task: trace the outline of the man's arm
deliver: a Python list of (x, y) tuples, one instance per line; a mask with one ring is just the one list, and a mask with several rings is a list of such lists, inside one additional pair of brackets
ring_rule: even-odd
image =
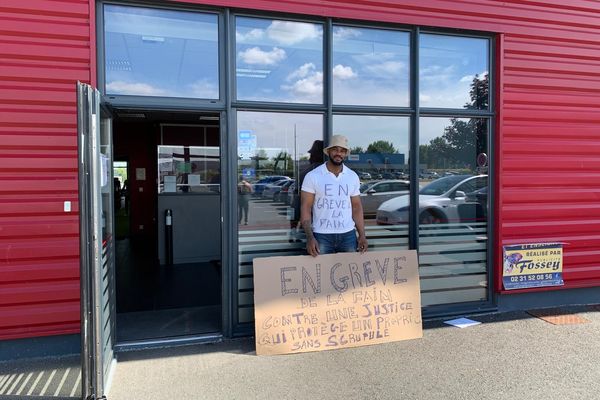
[(365, 228), (364, 221), (362, 204), (359, 196), (353, 196), (349, 199), (351, 199), (352, 212), (352, 217), (354, 221), (358, 235), (358, 250), (362, 253), (367, 251), (368, 244), (365, 233)]
[(312, 208), (314, 203), (315, 195), (316, 194), (304, 191), (301, 191), (301, 214), (300, 218), (301, 224), (305, 232), (307, 241), (306, 247), (307, 251), (311, 256), (316, 257), (319, 253), (319, 247), (317, 242), (313, 234), (312, 229)]

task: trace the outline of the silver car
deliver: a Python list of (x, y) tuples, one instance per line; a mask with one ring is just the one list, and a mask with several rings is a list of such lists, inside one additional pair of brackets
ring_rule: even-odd
[[(488, 185), (488, 175), (454, 175), (438, 179), (423, 187), (419, 192), (419, 220), (421, 224), (462, 222), (460, 207), (466, 204), (466, 193), (471, 193)], [(382, 203), (377, 211), (376, 219), (378, 225), (408, 224), (409, 214), (409, 196), (400, 196)]]
[(360, 197), (365, 217), (366, 216), (375, 216), (380, 205), (387, 200), (400, 196), (409, 194), (409, 181), (403, 180), (383, 180), (381, 181), (371, 182), (363, 184), (360, 189), (361, 192)]

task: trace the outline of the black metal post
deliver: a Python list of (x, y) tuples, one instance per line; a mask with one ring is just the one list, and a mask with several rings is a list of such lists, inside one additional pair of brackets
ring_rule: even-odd
[(165, 245), (166, 265), (172, 265), (173, 263), (173, 217), (171, 209), (165, 209)]

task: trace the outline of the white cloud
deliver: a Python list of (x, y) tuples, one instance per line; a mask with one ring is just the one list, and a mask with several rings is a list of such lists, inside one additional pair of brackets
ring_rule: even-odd
[(353, 69), (349, 66), (344, 66), (340, 64), (334, 66), (333, 71), (333, 77), (341, 80), (355, 78), (358, 74), (352, 70)]
[(143, 83), (136, 83), (120, 81), (114, 81), (106, 84), (106, 92), (113, 94), (140, 95), (153, 96), (159, 96), (168, 94), (164, 90), (156, 88), (149, 84)]
[(397, 61), (385, 61), (385, 62), (368, 66), (364, 68), (370, 72), (376, 75), (394, 75), (400, 73), (407, 66), (403, 62)]
[(310, 23), (295, 22), (289, 21), (281, 21), (277, 20), (272, 22), (270, 26), (267, 29), (267, 36), (278, 43), (289, 46), (307, 40), (317, 39), (321, 37), (321, 30), (318, 25)]
[(239, 53), (238, 55), (242, 61), (247, 64), (271, 65), (275, 65), (277, 64), (286, 58), (286, 54), (285, 50), (275, 47), (270, 51), (264, 51), (257, 47), (253, 47)]
[(281, 85), (282, 89), (290, 91), (301, 101), (313, 102), (316, 101), (322, 101), (323, 85), (323, 76), (322, 72), (313, 72), (304, 78), (298, 80), (290, 85)]
[(251, 43), (264, 37), (265, 33), (265, 31), (261, 29), (255, 28), (244, 34), (240, 33), (241, 32), (236, 31), (236, 42), (239, 43), (244, 43), (249, 42)]
[(190, 85), (191, 90), (194, 97), (203, 98), (219, 98), (219, 93), (218, 86), (212, 82), (206, 79), (202, 79), (195, 82)]
[(306, 63), (300, 67), (287, 76), (286, 80), (289, 81), (296, 80), (294, 79), (304, 78), (315, 71), (316, 70), (316, 66), (312, 63)]
[(409, 90), (406, 83), (399, 80), (387, 80), (383, 82), (365, 79), (353, 80), (348, 80), (334, 79), (333, 83), (334, 103), (339, 104), (373, 105), (386, 106), (408, 106), (409, 102)]
[(394, 53), (388, 52), (376, 52), (372, 53), (357, 54), (352, 56), (353, 59), (359, 63), (365, 65), (369, 65), (377, 63), (381, 63), (381, 62), (390, 60), (398, 56)]
[(335, 27), (334, 30), (333, 36), (335, 40), (342, 40), (351, 39), (353, 38), (358, 37), (362, 34), (360, 30), (359, 29), (344, 27)]

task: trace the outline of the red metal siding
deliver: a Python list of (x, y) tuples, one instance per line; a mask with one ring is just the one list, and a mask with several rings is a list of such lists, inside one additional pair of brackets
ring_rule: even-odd
[[(90, 25), (88, 0), (3, 0), (0, 4), (0, 339), (5, 339), (53, 334), (75, 333), (79, 331), (79, 265), (76, 98), (75, 84), (77, 80), (90, 82)], [(71, 201), (71, 213), (63, 212), (64, 201)]]

